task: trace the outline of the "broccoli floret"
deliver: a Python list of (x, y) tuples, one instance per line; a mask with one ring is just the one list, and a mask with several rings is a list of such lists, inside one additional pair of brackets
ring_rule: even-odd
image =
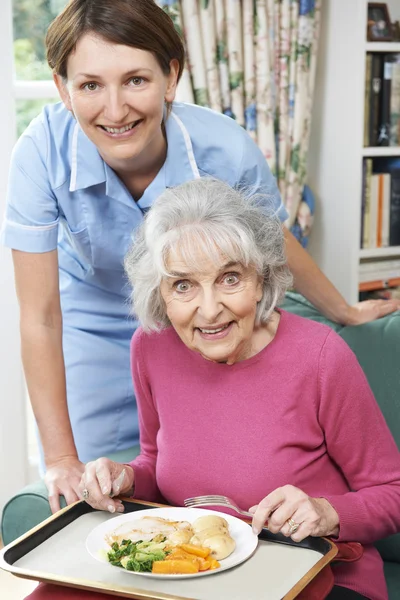
[(153, 562), (152, 560), (142, 561), (138, 561), (133, 558), (133, 559), (128, 560), (126, 567), (127, 570), (139, 572), (151, 572), (152, 570), (152, 566)]
[(120, 545), (117, 543), (112, 544), (112, 550), (107, 553), (108, 561), (114, 566), (122, 567), (128, 570), (139, 572), (151, 572), (153, 561), (162, 560), (166, 557), (167, 553), (164, 549), (166, 544), (165, 537), (160, 536), (156, 536), (157, 541), (151, 540), (147, 542), (140, 541), (135, 544), (129, 540), (123, 540)]

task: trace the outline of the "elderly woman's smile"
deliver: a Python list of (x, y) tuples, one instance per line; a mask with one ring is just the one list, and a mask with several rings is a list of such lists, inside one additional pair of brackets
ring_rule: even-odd
[(191, 349), (198, 352), (208, 360), (230, 364), (249, 358), (260, 351), (270, 340), (269, 324), (259, 327), (255, 327), (257, 304), (262, 298), (262, 286), (255, 268), (241, 265), (221, 256), (220, 264), (216, 264), (206, 255), (199, 250), (195, 261), (195, 265), (201, 265), (201, 271), (195, 270), (186, 263), (177, 251), (171, 253), (166, 265), (169, 273), (169, 277), (164, 277), (161, 286), (161, 294), (165, 302), (167, 315), (172, 325), (183, 342)]

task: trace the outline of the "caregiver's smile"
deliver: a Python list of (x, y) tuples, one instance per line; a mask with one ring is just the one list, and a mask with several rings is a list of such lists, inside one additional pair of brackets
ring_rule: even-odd
[(79, 40), (75, 49), (68, 58), (67, 81), (62, 80), (56, 75), (56, 82), (67, 108), (72, 111), (84, 132), (97, 147), (102, 158), (117, 171), (129, 168), (139, 171), (165, 159), (166, 145), (161, 125), (163, 119), (165, 102), (172, 102), (175, 95), (176, 73), (173, 63), (169, 75), (165, 75), (155, 57), (151, 52), (120, 44), (114, 44), (92, 33), (87, 33)]

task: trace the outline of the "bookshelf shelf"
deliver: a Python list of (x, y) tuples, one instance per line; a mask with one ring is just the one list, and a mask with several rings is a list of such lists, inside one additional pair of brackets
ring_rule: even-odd
[(396, 146), (388, 147), (390, 146), (382, 147), (364, 147), (362, 150), (362, 157), (371, 157), (400, 156), (400, 147)]
[(369, 249), (359, 249), (359, 258), (362, 259), (377, 258), (392, 257), (400, 257), (400, 246), (394, 246), (390, 247)]
[[(358, 302), (361, 283), (365, 285), (365, 267), (375, 263), (374, 280), (382, 287), (388, 283), (395, 285), (400, 277), (400, 269), (386, 282), (384, 274), (386, 263), (400, 260), (400, 247), (360, 249), (362, 204), (364, 179), (363, 160), (374, 160), (373, 166), (383, 169), (386, 156), (393, 165), (393, 159), (400, 157), (400, 146), (364, 147), (366, 114), (364, 115), (366, 92), (365, 82), (368, 72), (369, 55), (379, 54), (383, 65), (387, 62), (385, 54), (400, 54), (400, 42), (366, 42), (368, 0), (329, 0), (321, 3), (321, 31), (318, 57), (309, 152), (307, 181), (319, 202), (316, 212), (309, 245), (309, 251), (322, 270), (351, 304)], [(400, 20), (400, 0), (387, 0), (391, 21)], [(383, 185), (385, 202), (387, 202), (387, 178)]]
[(391, 52), (396, 53), (400, 52), (400, 42), (366, 42), (366, 52), (380, 52), (389, 53)]

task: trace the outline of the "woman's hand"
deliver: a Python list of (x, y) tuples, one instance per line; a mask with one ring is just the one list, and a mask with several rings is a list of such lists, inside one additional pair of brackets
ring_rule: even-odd
[(122, 503), (119, 499), (115, 499), (114, 496), (126, 494), (133, 490), (134, 480), (134, 472), (132, 467), (112, 461), (107, 458), (100, 458), (87, 464), (80, 483), (80, 496), (89, 504), (94, 508), (101, 510), (106, 510), (112, 513), (116, 512), (123, 512), (124, 508)]
[(308, 536), (318, 537), (323, 536), (337, 536), (339, 532), (339, 516), (330, 503), (325, 498), (311, 498), (300, 489), (290, 485), (286, 485), (273, 491), (257, 505), (250, 508), (249, 511), (254, 514), (252, 523), (254, 532), (258, 534), (268, 520), (268, 530), (275, 534), (279, 532), (287, 537), (291, 537), (295, 541), (299, 542)]
[(397, 310), (400, 310), (400, 300), (394, 299), (388, 300), (366, 300), (348, 307), (347, 316), (344, 325), (359, 325), (388, 315)]
[(47, 466), (46, 473), (44, 479), (48, 492), (48, 497), (51, 510), (54, 513), (60, 510), (60, 495), (64, 495), (67, 505), (68, 505), (80, 499), (80, 491), (79, 486), (84, 468), (84, 464), (75, 457), (65, 457)]
[(367, 300), (350, 306), (331, 282), (322, 272), (311, 257), (309, 253), (305, 250), (288, 229), (283, 227), (286, 244), (286, 253), (289, 267), (294, 277), (296, 290), (302, 294), (326, 317), (338, 323), (345, 325), (359, 325), (385, 316), (400, 309), (400, 301), (395, 299), (387, 300)]

